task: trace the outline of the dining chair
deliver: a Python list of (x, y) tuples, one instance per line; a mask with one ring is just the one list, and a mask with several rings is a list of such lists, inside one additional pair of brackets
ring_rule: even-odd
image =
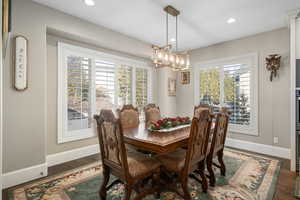
[(200, 113), (201, 113), (202, 110), (207, 110), (205, 109), (209, 110), (209, 111), (212, 115), (213, 111), (213, 107), (207, 104), (199, 104), (199, 105), (194, 107), (194, 117), (197, 117), (198, 118)]
[[(133, 190), (137, 191), (137, 196), (133, 199), (137, 200), (141, 199), (148, 194), (154, 193), (158, 189), (160, 172), (160, 163), (153, 158), (138, 152), (127, 152), (125, 147), (122, 128), (119, 119), (115, 119), (113, 112), (110, 110), (101, 110), (100, 115), (95, 115), (94, 117), (97, 123), (97, 129), (101, 153), (101, 156), (103, 168), (103, 182), (98, 194), (102, 200), (105, 200), (107, 192), (115, 183), (123, 183), (125, 186), (125, 200), (129, 200)], [(142, 191), (140, 190), (144, 180), (152, 178), (153, 182), (153, 186), (148, 189), (144, 187)], [(110, 178), (111, 174), (119, 178), (108, 186), (107, 186)]]
[(139, 126), (139, 113), (138, 109), (134, 107), (134, 106), (130, 104), (131, 105), (125, 105), (121, 108), (123, 109), (118, 109), (117, 112), (119, 116), (119, 118), (121, 122), (122, 128), (125, 129), (135, 128)]
[(144, 107), (145, 118), (145, 122), (147, 127), (153, 122), (156, 122), (161, 119), (161, 116), (159, 107), (154, 104), (148, 104), (148, 105)]
[[(216, 118), (215, 125), (213, 132), (212, 140), (209, 144), (208, 147), (209, 151), (207, 153), (206, 163), (208, 172), (209, 172), (209, 180), (210, 186), (215, 186), (216, 179), (215, 176), (213, 169), (213, 165), (220, 169), (222, 177), (226, 175), (226, 167), (223, 160), (223, 152), (224, 150), (227, 131), (229, 120), (229, 114), (226, 108), (222, 108), (220, 112), (216, 114)], [(219, 164), (214, 163), (213, 159), (217, 156)]]
[[(206, 108), (206, 110), (202, 110), (199, 114), (199, 118), (193, 117), (188, 144), (187, 150), (180, 149), (174, 152), (164, 155), (157, 156), (157, 159), (161, 162), (162, 166), (162, 170), (173, 173), (178, 174), (173, 183), (173, 186), (169, 186), (169, 188), (177, 193), (185, 199), (190, 200), (191, 198), (190, 194), (188, 190), (188, 180), (189, 176), (195, 179), (202, 184), (203, 192), (207, 193), (208, 184), (204, 173), (205, 169), (205, 160), (207, 153), (208, 141), (211, 122), (211, 117), (209, 112)], [(175, 188), (177, 183), (181, 184), (184, 194), (180, 194)], [(192, 174), (196, 169), (201, 176), (201, 180)]]

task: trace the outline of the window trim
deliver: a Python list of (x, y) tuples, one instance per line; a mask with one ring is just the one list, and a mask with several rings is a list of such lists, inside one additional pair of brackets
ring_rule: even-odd
[(72, 131), (67, 131), (68, 124), (67, 111), (68, 105), (67, 100), (68, 96), (66, 91), (68, 87), (67, 82), (67, 55), (74, 54), (79, 56), (91, 58), (93, 60), (92, 64), (91, 75), (91, 116), (92, 118), (96, 111), (95, 105), (96, 105), (95, 71), (95, 60), (103, 60), (114, 63), (117, 66), (124, 64), (131, 66), (133, 68), (132, 77), (133, 75), (132, 86), (132, 93), (133, 105), (135, 105), (135, 72), (136, 68), (143, 68), (148, 70), (148, 103), (152, 102), (152, 94), (153, 94), (151, 81), (153, 77), (154, 69), (148, 64), (146, 62), (138, 61), (131, 59), (105, 53), (90, 49), (68, 44), (62, 42), (58, 42), (58, 48), (57, 55), (58, 61), (58, 79), (57, 102), (57, 140), (58, 144), (94, 137), (96, 136), (96, 126), (93, 122), (91, 128)]
[[(199, 100), (200, 92), (199, 83), (200, 79), (199, 75), (201, 70), (214, 68), (217, 66), (222, 66), (231, 64), (235, 64), (237, 62), (242, 62), (243, 60), (249, 63), (251, 67), (250, 68), (251, 72), (250, 77), (250, 98), (251, 98), (250, 102), (254, 102), (250, 104), (251, 109), (250, 122), (250, 126), (244, 125), (239, 125), (229, 124), (229, 130), (230, 132), (243, 134), (255, 136), (259, 136), (258, 125), (258, 96), (259, 92), (258, 87), (258, 53), (251, 53), (239, 56), (238, 56), (219, 59), (202, 62), (197, 63), (193, 66), (194, 80), (194, 103), (195, 105), (199, 104)], [(222, 88), (222, 82), (220, 86)]]

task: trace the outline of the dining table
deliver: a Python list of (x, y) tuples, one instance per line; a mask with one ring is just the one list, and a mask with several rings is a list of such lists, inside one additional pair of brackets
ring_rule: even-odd
[(124, 138), (124, 142), (137, 148), (143, 150), (159, 154), (165, 154), (174, 151), (179, 148), (187, 147), (190, 133), (190, 124), (188, 125), (170, 129), (166, 131), (152, 131), (148, 129), (144, 123), (140, 123), (138, 127), (123, 130)]
[[(138, 149), (159, 154), (166, 154), (174, 151), (177, 149), (187, 147), (190, 134), (191, 124), (175, 128), (172, 128), (166, 131), (152, 131), (147, 128), (145, 123), (140, 123), (138, 127), (123, 130), (124, 138), (124, 142), (137, 148)], [(213, 121), (210, 128), (211, 130), (211, 137), (215, 127), (215, 122)]]

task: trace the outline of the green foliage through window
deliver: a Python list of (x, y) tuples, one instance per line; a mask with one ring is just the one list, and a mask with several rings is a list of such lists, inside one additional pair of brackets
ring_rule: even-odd
[(141, 68), (137, 68), (136, 71), (136, 104), (140, 111), (142, 110), (145, 105), (147, 105), (148, 99), (148, 70), (146, 69)]
[(118, 104), (121, 105), (128, 104), (132, 104), (132, 67), (123, 65), (118, 67), (117, 67), (116, 71), (118, 84), (117, 94), (118, 98)]

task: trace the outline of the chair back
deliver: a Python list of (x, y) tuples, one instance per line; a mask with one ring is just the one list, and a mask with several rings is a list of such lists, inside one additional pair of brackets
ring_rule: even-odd
[(160, 111), (159, 107), (154, 104), (149, 104), (144, 108), (145, 118), (146, 126), (148, 127), (151, 123), (152, 122), (156, 122), (161, 119)]
[(192, 121), (190, 135), (187, 152), (186, 156), (185, 165), (184, 169), (185, 173), (189, 173), (191, 167), (203, 160), (205, 159), (207, 151), (210, 132), (211, 124), (211, 117), (210, 113), (208, 109), (203, 109), (199, 114), (199, 118), (194, 117)]
[(139, 113), (137, 108), (133, 107), (133, 105), (129, 104), (131, 105), (124, 105), (122, 109), (121, 110), (119, 109), (117, 110), (121, 123), (123, 129), (126, 129), (135, 128), (139, 126)]
[(199, 104), (199, 105), (194, 107), (194, 117), (199, 118), (199, 114), (200, 114), (202, 110), (209, 110), (209, 111), (212, 115), (213, 111), (213, 107), (207, 104)]
[(128, 170), (127, 155), (123, 137), (123, 133), (121, 125), (119, 119), (115, 119), (113, 112), (110, 110), (101, 110), (100, 115), (95, 115), (94, 117), (97, 123), (97, 130), (101, 153), (101, 158), (104, 165), (109, 167), (115, 171), (119, 171), (121, 176), (123, 175), (124, 179), (129, 174)]
[(226, 109), (221, 109), (221, 112), (217, 113), (216, 116), (215, 126), (214, 129), (213, 134), (210, 151), (210, 154), (212, 154), (215, 152), (219, 151), (224, 148), (225, 144), (225, 140), (226, 138), (229, 120), (229, 115)]

